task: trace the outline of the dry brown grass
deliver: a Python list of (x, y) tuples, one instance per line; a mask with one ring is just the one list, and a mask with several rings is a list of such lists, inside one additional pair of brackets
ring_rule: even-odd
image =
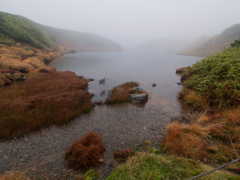
[(94, 132), (90, 132), (85, 135), (85, 136), (80, 138), (80, 139), (74, 141), (70, 147), (65, 151), (65, 159), (68, 160), (68, 164), (71, 168), (76, 169), (86, 170), (91, 167), (99, 164), (101, 158), (104, 151), (105, 150), (103, 141), (100, 135)]
[(59, 124), (67, 122), (79, 114), (90, 111), (93, 105), (90, 100), (91, 96), (85, 89), (87, 85), (87, 81), (82, 77), (77, 76), (72, 72), (57, 72), (53, 71), (48, 73), (42, 73), (35, 77), (33, 77), (24, 82), (19, 82), (11, 86), (1, 88), (0, 101), (0, 138), (10, 138), (23, 135), (24, 133), (28, 133), (32, 130), (34, 130), (49, 126), (53, 124)]
[[(196, 119), (190, 124), (180, 124), (176, 122), (171, 123), (167, 128), (167, 134), (162, 143), (163, 148), (171, 154), (194, 158), (203, 160), (207, 159), (215, 163), (222, 164), (226, 163), (234, 159), (239, 158), (240, 150), (240, 107), (230, 110), (212, 111), (212, 113), (204, 113), (204, 115)], [(240, 165), (235, 167), (240, 168)]]
[(15, 171), (8, 171), (10, 172), (5, 172), (1, 177), (0, 175), (0, 180), (30, 180), (29, 178), (24, 175), (24, 171), (23, 173), (13, 172)]
[(179, 90), (178, 96), (180, 99), (184, 99), (186, 103), (200, 110), (205, 110), (209, 108), (207, 100), (207, 98), (202, 96), (194, 91), (190, 89), (185, 88), (187, 87), (182, 87), (184, 88), (180, 91)]
[[(25, 73), (38, 72), (39, 69), (49, 69), (49, 67), (45, 65), (50, 62), (53, 59), (67, 52), (68, 52), (69, 49), (61, 47), (61, 46), (56, 50), (52, 49), (48, 49), (40, 50), (23, 44), (17, 43), (13, 46), (9, 46), (1, 44), (0, 45), (0, 69), (10, 69), (18, 72), (15, 73)], [(7, 74), (3, 74), (1, 75), (0, 76), (0, 86), (5, 85), (9, 85), (9, 83), (13, 83), (17, 79), (13, 80), (6, 75)]]
[(130, 88), (137, 87), (139, 86), (139, 83), (135, 82), (127, 82), (125, 83), (113, 88), (111, 92), (111, 93), (110, 97), (106, 99), (105, 103), (107, 104), (120, 103), (128, 102), (129, 101), (128, 94), (134, 91)]

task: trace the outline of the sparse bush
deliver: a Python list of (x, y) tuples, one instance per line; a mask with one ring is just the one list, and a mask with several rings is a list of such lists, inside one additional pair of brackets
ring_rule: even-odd
[(68, 166), (74, 169), (77, 169), (86, 170), (91, 167), (99, 164), (99, 160), (100, 160), (104, 151), (105, 150), (103, 141), (100, 135), (94, 132), (90, 132), (85, 135), (85, 136), (80, 138), (80, 139), (74, 141), (70, 147), (65, 151), (65, 159), (68, 160)]

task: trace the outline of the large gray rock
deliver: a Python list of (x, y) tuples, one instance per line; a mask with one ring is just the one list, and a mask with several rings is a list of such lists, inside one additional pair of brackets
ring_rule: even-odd
[(148, 94), (130, 94), (128, 95), (132, 103), (135, 103), (140, 104), (146, 102), (148, 99)]

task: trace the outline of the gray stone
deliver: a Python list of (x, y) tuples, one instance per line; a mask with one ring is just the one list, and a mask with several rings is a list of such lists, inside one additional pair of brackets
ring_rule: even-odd
[(139, 87), (133, 87), (132, 89), (135, 91), (144, 91)]
[(138, 104), (146, 102), (148, 99), (148, 94), (130, 94), (128, 95), (132, 103), (137, 103)]

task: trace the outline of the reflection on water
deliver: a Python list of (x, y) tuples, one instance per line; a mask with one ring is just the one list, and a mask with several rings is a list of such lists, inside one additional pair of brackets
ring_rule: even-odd
[[(182, 87), (177, 84), (180, 78), (175, 72), (177, 68), (191, 65), (203, 57), (183, 56), (173, 54), (163, 53), (131, 52), (81, 52), (74, 54), (68, 54), (54, 60), (50, 65), (56, 67), (58, 70), (63, 71), (67, 70), (74, 71), (77, 75), (81, 75), (87, 78), (92, 78), (95, 80), (89, 82), (89, 92), (95, 94), (91, 101), (97, 101), (101, 100), (104, 101), (108, 95), (108, 91), (114, 87), (128, 81), (135, 81), (139, 82), (141, 88), (147, 91), (150, 96), (149, 101), (146, 106), (150, 105), (161, 106), (172, 106), (172, 108), (181, 107), (176, 97), (178, 92)], [(154, 82), (158, 85), (155, 87), (151, 86)]]

